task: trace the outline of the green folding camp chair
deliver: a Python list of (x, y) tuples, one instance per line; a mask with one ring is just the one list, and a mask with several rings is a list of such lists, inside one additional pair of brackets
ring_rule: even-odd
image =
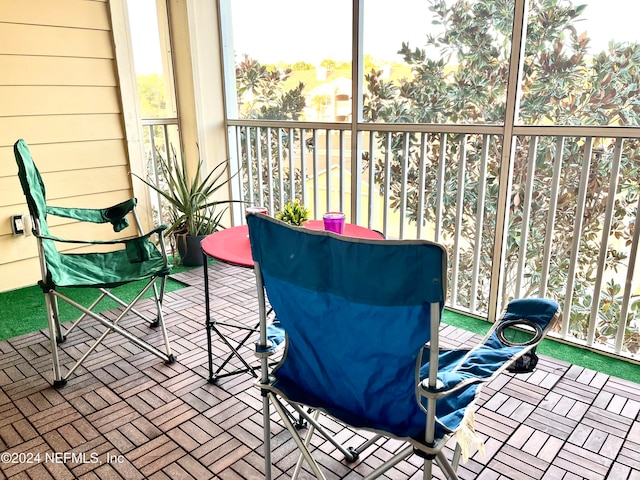
[[(166, 278), (170, 271), (164, 247), (162, 231), (167, 227), (162, 226), (144, 235), (135, 211), (136, 198), (105, 209), (71, 208), (47, 206), (45, 188), (40, 174), (34, 163), (27, 144), (21, 139), (14, 144), (14, 152), (19, 169), (18, 174), (33, 222), (33, 232), (37, 240), (42, 278), (38, 283), (45, 295), (53, 364), (53, 386), (58, 387), (64, 386), (71, 375), (111, 332), (119, 333), (139, 347), (170, 363), (174, 361), (162, 313), (162, 303)], [(127, 217), (131, 213), (139, 232), (136, 237), (119, 240), (94, 241), (65, 239), (51, 235), (47, 221), (48, 215), (95, 223), (111, 223), (115, 232), (123, 231), (129, 224)], [(63, 375), (61, 369), (59, 347), (66, 339), (68, 334), (87, 318), (94, 319), (105, 328), (91, 345)], [(164, 352), (126, 330), (118, 323), (131, 312), (149, 322), (151, 327), (161, 327), (164, 342)], [(59, 287), (82, 288), (97, 288), (100, 293), (97, 300), (89, 307), (81, 305), (59, 291)], [(110, 290), (115, 287), (137, 281), (145, 281), (141, 292), (129, 303), (115, 296)], [(150, 319), (133, 307), (151, 288), (154, 292), (157, 315), (155, 319)], [(80, 317), (64, 330), (59, 317), (58, 298), (81, 311)], [(114, 320), (93, 311), (104, 297), (112, 299), (123, 307)], [(93, 245), (96, 250), (107, 245), (120, 246), (119, 250), (86, 253), (84, 248), (79, 253), (57, 250), (60, 243), (86, 247)], [(159, 238), (159, 249), (150, 240), (152, 234)]]

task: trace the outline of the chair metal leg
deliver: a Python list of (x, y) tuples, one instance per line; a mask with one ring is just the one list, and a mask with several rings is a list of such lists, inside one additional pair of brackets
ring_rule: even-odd
[(58, 336), (62, 337), (60, 330), (59, 320), (57, 316), (57, 300), (54, 294), (50, 292), (45, 294), (45, 300), (48, 320), (51, 349), (53, 368), (53, 384), (56, 388), (64, 386), (67, 380), (62, 378), (59, 360), (58, 349)]
[(423, 480), (431, 480), (432, 478), (432, 474), (433, 460), (429, 459), (424, 459), (423, 466)]
[(319, 466), (309, 451), (309, 450), (304, 444), (295, 427), (289, 418), (284, 407), (280, 402), (276, 395), (270, 393), (269, 396), (273, 403), (274, 407), (279, 414), (283, 422), (289, 431), (298, 448), (313, 471), (317, 479), (326, 480), (326, 478)]
[(155, 323), (157, 323), (161, 320), (164, 321), (162, 309), (163, 302), (166, 289), (166, 276), (162, 276), (160, 279), (160, 288), (156, 291), (154, 290), (158, 312), (158, 316)]
[(113, 322), (81, 305), (73, 300), (63, 295), (58, 292), (52, 291), (55, 295), (59, 297), (88, 316), (94, 319), (107, 328), (102, 334), (73, 366), (67, 372), (64, 378), (65, 381), (103, 341), (110, 332), (114, 331), (120, 334), (144, 350), (149, 352), (170, 363), (172, 360), (170, 356), (162, 352), (151, 345), (143, 341), (118, 325), (118, 323), (124, 316), (128, 314), (133, 306), (146, 292), (151, 286), (149, 283), (120, 314)]
[(164, 341), (165, 345), (165, 350), (168, 358), (166, 362), (171, 363), (175, 362), (175, 357), (172, 353), (170, 345), (167, 331), (164, 319), (162, 307), (162, 301), (164, 293), (166, 278), (161, 276), (161, 282), (159, 292), (154, 279), (153, 284), (154, 296), (156, 305), (157, 315), (157, 322), (160, 326)]
[[(94, 305), (98, 303), (98, 301), (105, 296), (114, 301), (123, 307), (128, 308), (131, 313), (133, 313), (142, 319), (149, 322), (150, 327), (154, 328), (160, 325), (157, 317), (152, 320), (134, 308), (132, 304), (124, 301), (119, 298), (107, 289), (98, 289), (103, 293), (99, 300), (95, 302), (89, 309), (92, 310)], [(144, 289), (145, 293), (151, 286), (151, 281)], [(155, 280), (153, 283), (155, 287)]]
[[(69, 328), (67, 328), (65, 333), (65, 337), (69, 335), (84, 319), (90, 317), (86, 313), (82, 313), (72, 324)], [(98, 290), (102, 293), (98, 297), (87, 309), (94, 312), (94, 309), (106, 295), (108, 293), (102, 289)]]
[[(302, 469), (302, 464), (304, 457), (301, 451), (298, 456), (298, 460), (291, 476), (291, 480), (297, 479), (299, 474)], [(308, 449), (316, 427), (312, 424), (309, 430), (304, 438), (304, 444)], [(315, 410), (312, 415), (314, 420), (317, 422), (320, 415), (320, 410)]]
[(436, 454), (436, 458), (435, 460), (438, 465), (445, 475), (448, 480), (458, 480), (459, 478), (455, 470), (452, 466), (448, 461), (443, 451), (441, 451)]
[(381, 438), (384, 436), (377, 434), (362, 444), (355, 448), (355, 451), (358, 455), (362, 453), (376, 442)]
[(461, 455), (461, 447), (459, 443), (456, 443), (456, 447), (455, 447), (451, 463), (453, 470), (457, 470), (459, 463)]
[(57, 343), (59, 344), (64, 342), (67, 336), (63, 334), (60, 320), (59, 313), (57, 298), (53, 292), (46, 293), (46, 298), (50, 301), (51, 311), (52, 317), (54, 321), (56, 335), (55, 335)]
[(304, 418), (311, 426), (308, 435), (312, 434), (314, 430), (316, 430), (342, 453), (348, 462), (353, 462), (358, 458), (359, 454), (354, 448), (346, 448), (340, 443), (321, 425), (317, 421), (319, 411), (315, 410), (313, 416), (303, 410), (300, 406), (294, 403), (289, 403), (298, 414), (300, 418)]
[[(297, 479), (302, 467), (302, 463), (305, 457), (300, 453), (297, 460), (295, 468), (291, 478), (293, 480)], [(315, 428), (313, 424), (312, 424), (307, 433), (304, 440), (304, 445), (308, 450)], [(312, 416), (317, 421), (320, 412), (319, 410), (315, 410)]]
[(271, 459), (271, 440), (270, 417), (270, 400), (267, 392), (263, 390), (262, 392), (263, 404), (263, 421), (264, 443), (263, 441), (264, 448), (265, 470), (264, 472), (265, 480), (271, 480), (272, 476)]

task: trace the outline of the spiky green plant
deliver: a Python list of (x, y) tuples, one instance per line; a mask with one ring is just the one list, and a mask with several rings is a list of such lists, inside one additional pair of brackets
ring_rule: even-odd
[(183, 155), (179, 157), (173, 148), (168, 158), (159, 155), (160, 180), (156, 182), (147, 180), (134, 174), (138, 178), (155, 191), (169, 204), (171, 224), (167, 230), (167, 234), (207, 235), (224, 228), (220, 223), (230, 204), (238, 201), (228, 199), (220, 200), (214, 198), (217, 192), (228, 184), (229, 178), (225, 175), (227, 166), (226, 160), (219, 163), (207, 174), (203, 176), (203, 164), (202, 159), (198, 159), (197, 168), (190, 180), (187, 174), (186, 163)]

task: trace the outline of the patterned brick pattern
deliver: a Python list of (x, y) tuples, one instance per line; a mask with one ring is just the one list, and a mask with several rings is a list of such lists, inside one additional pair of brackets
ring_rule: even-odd
[[(48, 333), (38, 332), (0, 343), (0, 451), (11, 456), (0, 464), (0, 479), (219, 479), (230, 480), (263, 478), (261, 398), (249, 373), (223, 378), (215, 386), (208, 383), (202, 271), (198, 269), (175, 276), (190, 286), (166, 295), (165, 310), (170, 336), (179, 361), (169, 366), (113, 334), (91, 357), (63, 389), (55, 390), (49, 386), (50, 370)], [(462, 479), (628, 479), (640, 479), (640, 385), (543, 357), (534, 374), (514, 376), (505, 373), (483, 388), (479, 396), (475, 427), (485, 442), (485, 456), (476, 453), (457, 470)], [(216, 263), (210, 269), (212, 311), (217, 320), (255, 324), (257, 314), (253, 271)], [(404, 447), (398, 440), (380, 440), (352, 464), (346, 463), (334, 446), (317, 435), (311, 441), (329, 479), (360, 479)], [(277, 422), (272, 426), (274, 478), (289, 479), (297, 461), (296, 447), (285, 428)], [(367, 432), (355, 432), (325, 417), (321, 423), (347, 445), (356, 445), (372, 435)], [(414, 456), (401, 462), (384, 477), (390, 479), (421, 479), (421, 460)], [(63, 359), (77, 358), (88, 345), (87, 333), (100, 327), (89, 323), (69, 339)], [(474, 341), (473, 334), (444, 325), (445, 345), (455, 346)], [(160, 334), (128, 317), (122, 324), (146, 336), (152, 343), (161, 344)], [(218, 339), (213, 347), (218, 363), (228, 350)], [(242, 338), (243, 333), (221, 327), (232, 339)], [(254, 361), (249, 347), (242, 354)], [(231, 367), (239, 367), (239, 361), (231, 359)], [(435, 477), (443, 478), (442, 473), (435, 467)], [(307, 471), (301, 478), (313, 478)], [(450, 456), (453, 443), (446, 447)]]

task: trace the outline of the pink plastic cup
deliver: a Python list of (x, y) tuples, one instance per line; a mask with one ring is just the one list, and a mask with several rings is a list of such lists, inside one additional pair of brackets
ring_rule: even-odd
[(269, 210), (265, 207), (259, 206), (250, 206), (252, 207), (247, 207), (245, 211), (246, 215), (253, 214), (251, 213), (258, 214), (262, 214), (267, 215)]
[(336, 232), (334, 233), (342, 234), (344, 230), (345, 218), (345, 214), (341, 212), (328, 212), (323, 215), (324, 229), (327, 231)]

